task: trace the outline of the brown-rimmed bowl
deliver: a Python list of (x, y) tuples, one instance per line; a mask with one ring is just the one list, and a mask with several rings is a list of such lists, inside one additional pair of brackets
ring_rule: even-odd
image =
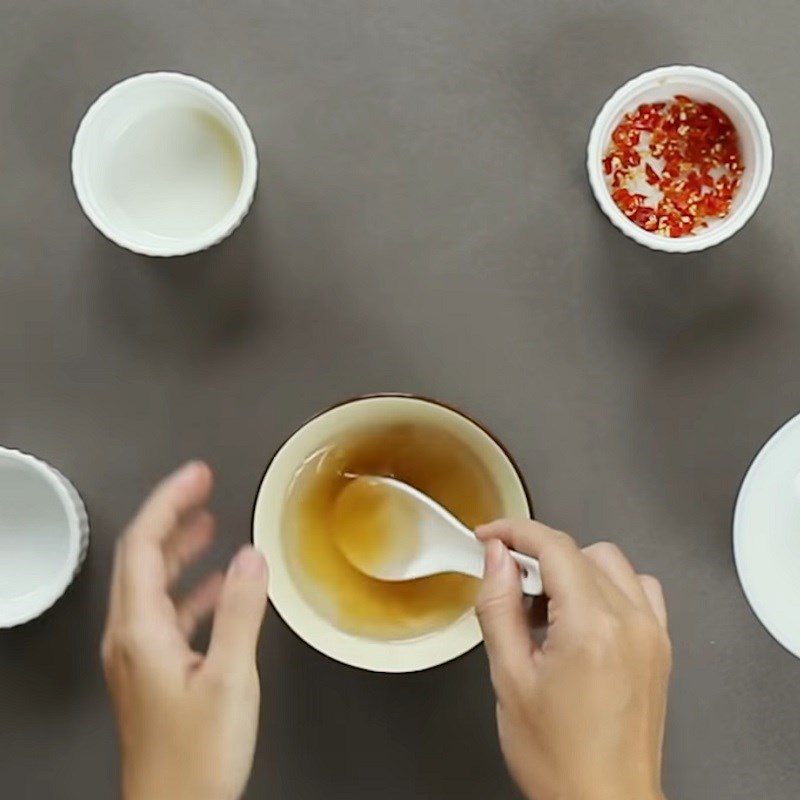
[(280, 447), (267, 467), (259, 488), (254, 506), (252, 535), (254, 544), (267, 557), (270, 567), (270, 599), (274, 607), (293, 631), (314, 649), (344, 664), (376, 672), (399, 673), (418, 671), (440, 665), (460, 656), (480, 643), (482, 637), (475, 613), (471, 610), (449, 625), (418, 638), (389, 640), (358, 636), (340, 629), (311, 605), (296, 585), (288, 565), (283, 531), (286, 500), (293, 477), (307, 458), (324, 446), (357, 430), (376, 425), (404, 423), (434, 425), (457, 437), (475, 453), (492, 477), (501, 499), (502, 515), (510, 517), (530, 517), (532, 510), (525, 483), (515, 463), (502, 444), (482, 426), (461, 412), (438, 401), (411, 395), (383, 394), (360, 397), (341, 403), (311, 418)]

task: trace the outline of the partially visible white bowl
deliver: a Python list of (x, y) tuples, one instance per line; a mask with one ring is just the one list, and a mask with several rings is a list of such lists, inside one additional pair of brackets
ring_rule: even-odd
[(754, 613), (769, 633), (793, 655), (800, 658), (800, 494), (798, 490), (798, 473), (800, 469), (800, 414), (791, 419), (772, 435), (751, 463), (740, 488), (733, 515), (733, 545), (736, 568), (745, 595)]
[[(630, 80), (613, 94), (600, 111), (591, 130), (587, 150), (587, 168), (591, 187), (598, 204), (614, 225), (628, 237), (648, 248), (673, 253), (685, 253), (699, 251), (718, 244), (732, 236), (746, 224), (762, 201), (771, 177), (773, 155), (769, 131), (761, 111), (749, 94), (727, 77), (708, 69), (694, 66), (666, 66), (646, 72)], [(665, 237), (645, 230), (634, 223), (619, 209), (611, 197), (604, 175), (602, 162), (613, 132), (626, 112), (635, 110), (640, 104), (668, 100), (677, 94), (683, 94), (699, 101), (714, 103), (728, 115), (739, 134), (744, 166), (741, 185), (735, 196), (730, 213), (721, 220), (713, 222), (701, 232), (678, 238)]]
[(37, 617), (49, 608), (60, 598), (79, 570), (85, 557), (89, 541), (89, 527), (85, 506), (73, 485), (57, 470), (32, 456), (19, 451), (0, 447), (0, 628), (13, 627)]
[(86, 215), (101, 233), (124, 248), (149, 256), (177, 256), (203, 250), (221, 241), (238, 227), (251, 206), (257, 182), (257, 156), (252, 134), (241, 112), (221, 91), (196, 77), (172, 72), (153, 72), (132, 76), (106, 90), (87, 111), (76, 133), (72, 154), (72, 177), (77, 198)]

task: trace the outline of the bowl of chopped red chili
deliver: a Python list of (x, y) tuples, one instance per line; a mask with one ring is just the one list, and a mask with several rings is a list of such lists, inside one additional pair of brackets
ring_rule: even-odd
[(625, 84), (606, 102), (591, 131), (587, 152), (587, 166), (592, 190), (603, 212), (624, 234), (650, 249), (682, 253), (700, 251), (728, 239), (750, 219), (764, 197), (771, 176), (772, 154), (770, 134), (760, 109), (747, 92), (725, 76), (704, 68), (689, 66), (669, 66), (646, 72)]

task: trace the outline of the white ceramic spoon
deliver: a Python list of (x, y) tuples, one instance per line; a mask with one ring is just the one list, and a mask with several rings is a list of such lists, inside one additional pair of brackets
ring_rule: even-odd
[[(457, 572), (481, 578), (484, 571), (484, 546), (465, 525), (443, 507), (422, 492), (396, 479), (376, 476), (361, 476), (355, 478), (341, 493), (335, 509), (335, 539), (344, 556), (361, 572), (383, 581), (404, 581), (446, 572)], [(543, 592), (538, 560), (514, 551), (509, 552), (519, 566), (523, 593), (537, 596)]]

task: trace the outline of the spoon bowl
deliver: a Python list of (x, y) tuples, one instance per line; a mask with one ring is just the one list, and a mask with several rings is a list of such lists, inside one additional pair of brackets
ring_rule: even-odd
[[(360, 571), (379, 580), (390, 581), (406, 581), (446, 572), (456, 572), (482, 578), (484, 570), (484, 546), (464, 524), (434, 500), (413, 487), (396, 479), (382, 476), (359, 476), (341, 493), (334, 510), (334, 535), (338, 546), (346, 558)], [(543, 592), (538, 562), (529, 556), (509, 551), (520, 568), (521, 585), (525, 594), (538, 595)]]

